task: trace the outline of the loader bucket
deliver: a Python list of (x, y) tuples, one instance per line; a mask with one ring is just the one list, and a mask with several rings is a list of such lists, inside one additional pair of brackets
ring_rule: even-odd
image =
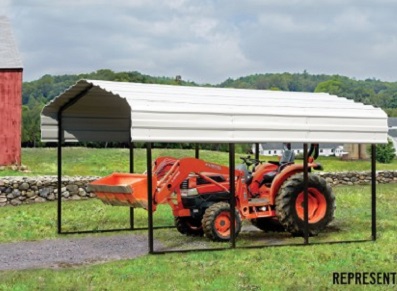
[[(114, 173), (90, 183), (88, 186), (88, 191), (94, 192), (99, 199), (106, 204), (117, 206), (125, 206), (148, 209), (147, 192), (147, 175), (143, 174)], [(153, 175), (153, 191), (156, 189), (157, 181), (156, 177)]]

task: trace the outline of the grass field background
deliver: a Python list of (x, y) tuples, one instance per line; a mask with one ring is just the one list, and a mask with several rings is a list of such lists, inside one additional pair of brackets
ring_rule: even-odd
[[(332, 284), (332, 272), (396, 272), (397, 260), (397, 231), (396, 184), (378, 185), (377, 194), (377, 216), (378, 238), (376, 242), (340, 244), (319, 244), (307, 246), (290, 246), (189, 253), (177, 253), (162, 255), (148, 255), (132, 260), (127, 260), (84, 266), (73, 266), (60, 269), (44, 269), (0, 272), (0, 290), (210, 290), (332, 290), (339, 289), (358, 290), (363, 288), (391, 290), (397, 286), (336, 286)], [(328, 229), (309, 241), (316, 242), (371, 239), (370, 187), (366, 186), (334, 187), (337, 204), (335, 219)], [(60, 236), (56, 234), (56, 203), (48, 203), (0, 208), (0, 243), (78, 237), (83, 235)], [(63, 203), (64, 225), (66, 230), (94, 229), (128, 227), (128, 208), (107, 206), (96, 200), (84, 201), (72, 201)], [(64, 148), (64, 175), (105, 175), (114, 171), (128, 171), (128, 150), (115, 150)], [(56, 174), (56, 149), (23, 149), (23, 162), (31, 171), (31, 175)], [(228, 243), (213, 243), (201, 237), (197, 238), (183, 236), (174, 229), (155, 230), (154, 237), (170, 249), (184, 249), (193, 244), (208, 247), (228, 246)], [(271, 243), (283, 244), (304, 243), (302, 238), (294, 238), (286, 233), (265, 233), (257, 231), (241, 233), (237, 241), (237, 247), (260, 245)], [(323, 158), (319, 160), (328, 171), (355, 170), (370, 170), (369, 162), (344, 162), (330, 158)], [(169, 206), (162, 206), (154, 215), (155, 225), (173, 225), (173, 219)], [(229, 154), (203, 151), (202, 158), (227, 165)], [(145, 150), (136, 150), (136, 165), (137, 172), (145, 171)], [(193, 151), (171, 151), (155, 150), (154, 156), (167, 155), (180, 156), (193, 155)], [(147, 213), (143, 210), (136, 210), (136, 226), (146, 226)], [(397, 169), (395, 161), (392, 165), (378, 165), (378, 169)], [(90, 236), (117, 235), (107, 233)], [(147, 231), (136, 231), (141, 235)]]
[[(63, 150), (63, 174), (72, 176), (77, 175), (95, 175), (102, 176), (107, 175), (113, 172), (129, 172), (129, 149), (102, 149), (75, 147), (65, 147)], [(17, 171), (6, 170), (0, 171), (0, 176), (14, 175), (56, 175), (57, 171), (57, 152), (56, 148), (24, 148), (22, 151), (22, 163), (28, 167), (29, 172), (25, 173), (21, 173)], [(319, 157), (317, 161), (324, 165), (324, 170), (328, 172), (343, 171), (370, 171), (370, 161), (343, 161), (334, 157)], [(229, 157), (228, 153), (202, 150), (199, 157), (205, 160), (227, 165)], [(153, 159), (159, 156), (172, 156), (177, 157), (194, 156), (194, 150), (161, 149), (153, 149)], [(146, 170), (146, 149), (134, 149), (135, 162), (134, 163), (135, 171), (140, 173)], [(397, 158), (391, 164), (377, 164), (377, 170), (397, 170)], [(278, 157), (261, 157), (261, 160), (271, 160), (276, 161)], [(239, 157), (247, 155), (236, 154), (236, 164), (241, 163)], [(297, 159), (296, 163), (303, 162)]]

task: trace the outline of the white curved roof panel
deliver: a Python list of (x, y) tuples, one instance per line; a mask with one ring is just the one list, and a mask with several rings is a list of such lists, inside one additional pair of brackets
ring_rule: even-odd
[(381, 109), (325, 93), (313, 93), (198, 87), (177, 86), (89, 80), (81, 80), (62, 94), (46, 105), (42, 112), (41, 119), (42, 141), (57, 141), (58, 124), (61, 111), (62, 119), (63, 137), (65, 142), (90, 141), (125, 141), (160, 142), (199, 142), (204, 143), (253, 142), (362, 143), (387, 143), (387, 115)]

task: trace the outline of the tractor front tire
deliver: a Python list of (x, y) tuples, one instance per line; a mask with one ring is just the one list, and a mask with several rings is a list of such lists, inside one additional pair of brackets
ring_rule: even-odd
[(191, 217), (175, 217), (175, 225), (178, 231), (182, 234), (189, 236), (203, 236), (204, 234), (202, 224), (200, 219), (195, 219)]
[(265, 232), (284, 232), (285, 230), (282, 224), (275, 218), (270, 217), (266, 217), (264, 218), (260, 218), (252, 219), (251, 221), (252, 225)]
[[(299, 173), (290, 177), (285, 181), (280, 189), (276, 198), (276, 213), (279, 221), (288, 232), (295, 236), (303, 236), (305, 224), (304, 219), (304, 182), (303, 173)], [(324, 179), (316, 175), (308, 173), (308, 212), (309, 216), (308, 231), (310, 236), (315, 236), (325, 228), (333, 219), (336, 206), (335, 201), (335, 197), (330, 186), (326, 182)]]
[[(204, 232), (206, 236), (210, 239), (214, 241), (219, 241), (223, 242), (225, 241), (229, 241), (231, 236), (231, 217), (230, 204), (225, 202), (219, 202), (214, 204), (207, 208), (203, 217), (202, 222)], [(241, 220), (238, 212), (235, 209), (235, 236), (236, 238), (241, 229)]]

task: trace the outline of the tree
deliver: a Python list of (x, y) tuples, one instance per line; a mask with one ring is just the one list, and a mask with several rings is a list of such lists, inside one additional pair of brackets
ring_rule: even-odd
[(343, 95), (344, 89), (344, 85), (342, 81), (340, 80), (331, 79), (331, 80), (326, 81), (319, 83), (315, 89), (315, 92), (326, 92), (334, 95), (341, 96)]
[(35, 147), (40, 141), (40, 113), (44, 105), (45, 104), (35, 99), (31, 99), (28, 104), (22, 107), (22, 122), (23, 126), (22, 131), (22, 144), (26, 146), (31, 146)]

